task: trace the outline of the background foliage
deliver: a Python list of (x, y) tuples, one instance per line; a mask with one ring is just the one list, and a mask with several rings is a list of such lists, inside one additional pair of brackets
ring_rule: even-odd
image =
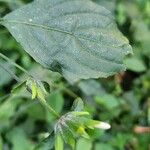
[[(81, 81), (77, 84), (73, 86), (69, 84), (64, 78), (58, 74), (44, 69), (31, 58), (12, 37), (5, 28), (0, 27), (0, 52), (4, 54), (28, 70), (35, 76), (43, 81), (49, 82), (51, 86), (50, 89), (51, 93), (48, 97), (47, 102), (52, 105), (55, 110), (61, 114), (63, 114), (69, 111), (73, 102), (76, 97), (75, 93), (83, 98), (86, 108), (92, 115), (96, 119), (108, 122), (113, 126), (109, 131), (96, 130), (90, 140), (80, 139), (78, 140), (76, 148), (78, 150), (85, 148), (87, 150), (139, 150), (146, 150), (150, 149), (150, 127), (150, 99), (150, 46), (150, 1), (148, 0), (96, 0), (92, 0), (110, 10), (114, 15), (119, 28), (125, 36), (127, 36), (133, 48), (134, 54), (133, 56), (129, 56), (125, 61), (127, 67), (127, 71), (106, 79), (93, 80), (93, 79)], [(18, 89), (17, 94), (10, 94), (12, 89), (18, 84), (14, 78), (16, 77), (11, 74), (16, 74), (21, 79), (27, 79), (26, 75), (7, 62), (0, 58), (0, 150), (32, 150), (40, 142), (49, 135), (55, 122), (55, 118), (48, 112), (36, 101), (31, 100), (31, 95), (22, 87)], [(30, 1), (12, 0), (0, 0), (0, 13), (1, 17)], [(50, 149), (51, 143), (48, 139), (36, 149), (41, 150), (46, 150)], [(11, 72), (8, 72), (4, 69), (8, 67)], [(53, 86), (54, 82), (57, 86)]]

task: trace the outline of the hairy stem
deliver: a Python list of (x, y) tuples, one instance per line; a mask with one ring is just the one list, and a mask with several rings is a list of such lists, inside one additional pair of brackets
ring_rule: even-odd
[[(46, 102), (47, 101), (39, 98), (37, 98), (38, 101), (51, 113), (57, 118), (60, 118), (59, 114)], [(33, 94), (32, 93), (31, 89), (28, 85), (27, 87), (27, 91), (29, 91), (29, 93)]]
[[(39, 98), (38, 97), (38, 101), (51, 113), (58, 118), (60, 117), (58, 113), (48, 104), (47, 103), (47, 102)], [(29, 75), (29, 73), (23, 68), (17, 64), (7, 57), (1, 53), (0, 52), (0, 57), (9, 62), (13, 65), (17, 67), (19, 69), (24, 72), (30, 76), (32, 75)], [(17, 82), (21, 82), (19, 78), (10, 71), (2, 66), (1, 64), (0, 67), (2, 67), (2, 68), (6, 70), (4, 71), (7, 71)], [(31, 89), (28, 88), (28, 90), (31, 94)]]
[(7, 69), (8, 68), (2, 67), (4, 66), (0, 64), (0, 67), (4, 70), (10, 75), (11, 75), (13, 79), (14, 79), (18, 82), (20, 82), (20, 80), (14, 73)]
[(76, 99), (76, 98), (80, 97), (78, 95), (69, 89), (70, 88), (60, 86), (56, 84), (51, 84), (51, 86), (58, 89), (62, 89), (65, 93), (72, 97)]
[(4, 54), (0, 53), (0, 57), (7, 61), (11, 64), (15, 66), (17, 68), (31, 77), (31, 76), (28, 72), (27, 70), (26, 70), (22, 67), (16, 63), (6, 56)]
[(45, 101), (41, 99), (38, 99), (41, 104), (51, 113), (59, 119), (60, 117), (60, 116), (49, 104)]

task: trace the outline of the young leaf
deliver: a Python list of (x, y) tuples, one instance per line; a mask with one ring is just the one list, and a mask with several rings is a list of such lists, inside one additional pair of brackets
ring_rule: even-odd
[(33, 80), (31, 88), (32, 92), (32, 99), (35, 99), (37, 95), (37, 86), (35, 82)]
[(19, 9), (7, 15), (3, 19), (2, 24), (8, 28), (11, 33), (16, 39), (31, 56), (38, 62), (44, 66), (54, 71), (60, 72), (68, 81), (74, 82), (80, 79), (96, 78), (101, 77), (107, 77), (125, 69), (125, 67), (123, 64), (123, 59), (125, 55), (132, 52), (131, 46), (129, 44), (128, 40), (120, 33), (112, 16), (108, 10), (101, 6), (89, 0), (69, 0), (35, 0), (34, 2)]
[(72, 108), (73, 111), (83, 111), (84, 109), (84, 104), (81, 98), (77, 98), (74, 102)]

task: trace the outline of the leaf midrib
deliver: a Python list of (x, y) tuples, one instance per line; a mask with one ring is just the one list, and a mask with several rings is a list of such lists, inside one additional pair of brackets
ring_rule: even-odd
[[(100, 44), (95, 40), (89, 39), (82, 36), (77, 35), (79, 36), (77, 36), (72, 32), (67, 31), (63, 30), (48, 26), (44, 25), (42, 25), (34, 23), (27, 22), (14, 20), (10, 20), (2, 19), (4, 20), (0, 20), (0, 22), (3, 26), (4, 23), (8, 23), (21, 24), (29, 26), (31, 26), (47, 30), (48, 31), (54, 31), (59, 32), (65, 34), (67, 34), (76, 38), (79, 38), (85, 40), (94, 42), (98, 44)], [(124, 44), (116, 46), (112, 46), (113, 48), (117, 48), (123, 46)]]

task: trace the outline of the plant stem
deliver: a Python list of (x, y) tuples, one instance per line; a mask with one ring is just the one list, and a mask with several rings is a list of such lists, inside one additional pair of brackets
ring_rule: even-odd
[(4, 55), (5, 54), (0, 53), (0, 57), (9, 62), (13, 65), (19, 69), (23, 72), (30, 76), (31, 78), (31, 76), (28, 72), (27, 70), (26, 70), (22, 67), (16, 63), (11, 60), (11, 59)]
[(4, 67), (0, 64), (0, 67), (4, 70), (9, 74), (11, 75), (13, 79), (14, 79), (18, 82), (20, 82), (20, 79), (12, 72), (6, 68)]
[(72, 91), (66, 87), (63, 87), (56, 84), (51, 84), (52, 87), (61, 89), (65, 92), (72, 97), (76, 99), (76, 98), (80, 97)]
[[(40, 98), (37, 98), (38, 101), (51, 113), (55, 116), (57, 117), (55, 118), (60, 118), (60, 115), (47, 103), (45, 99), (44, 100)], [(31, 88), (28, 86), (27, 87), (27, 91), (32, 94)]]
[[(58, 118), (60, 117), (58, 113), (48, 104), (47, 103), (47, 102), (39, 98), (38, 97), (38, 101), (51, 113)], [(26, 70), (11, 60), (7, 57), (1, 53), (0, 52), (0, 57), (9, 62), (13, 65), (16, 66), (16, 67), (30, 76), (31, 76)], [(20, 82), (20, 79), (15, 75), (7, 69), (5, 68), (1, 65), (0, 66), (1, 67), (4, 69), (6, 70), (4, 71), (6, 71), (12, 76), (13, 76), (14, 79), (18, 82)], [(28, 88), (28, 90), (31, 94), (31, 89)]]
[(80, 97), (79, 96), (69, 89), (65, 87), (63, 89), (67, 94), (76, 99), (76, 98)]
[(46, 108), (47, 108), (47, 110), (55, 116), (56, 116), (58, 120), (60, 117), (60, 116), (49, 104), (45, 101), (39, 98), (40, 99), (38, 99), (41, 104)]

